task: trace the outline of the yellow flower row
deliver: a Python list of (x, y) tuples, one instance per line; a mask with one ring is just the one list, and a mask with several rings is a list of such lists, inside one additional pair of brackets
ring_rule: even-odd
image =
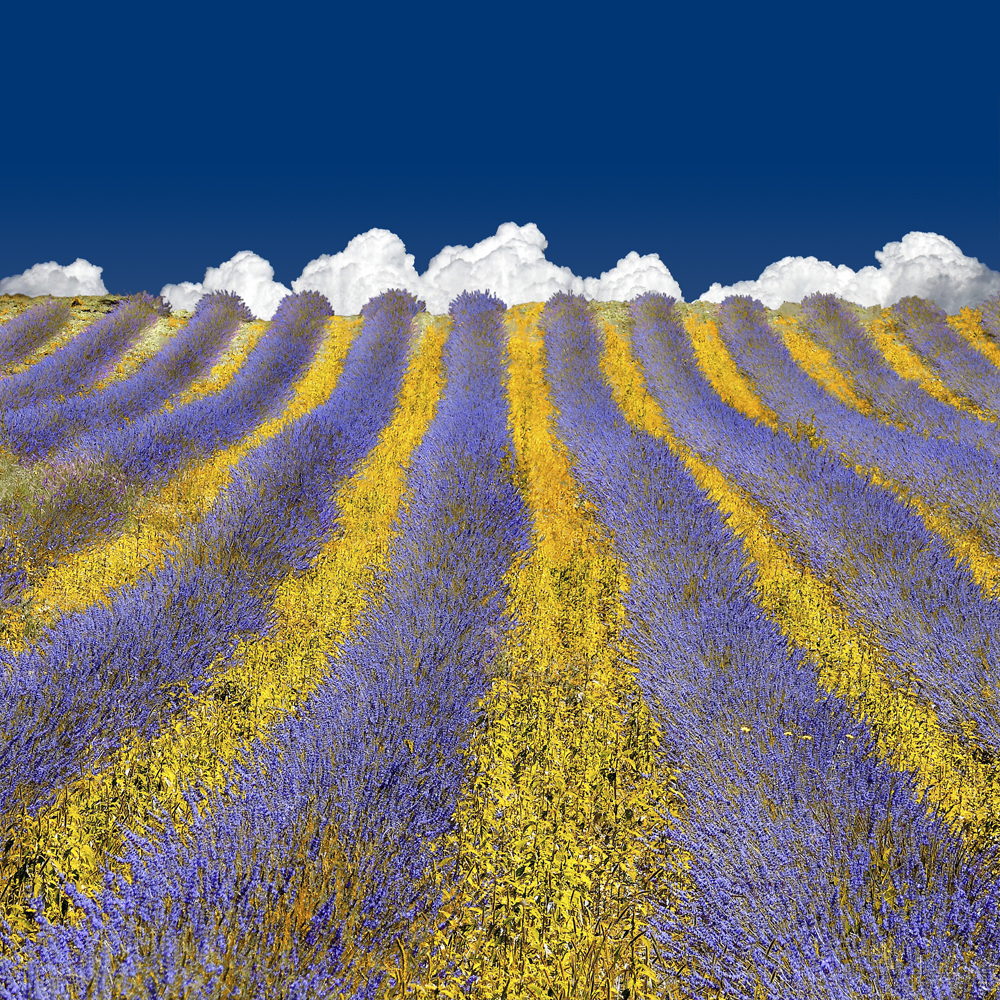
[(670, 775), (657, 775), (658, 728), (642, 699), (622, 636), (626, 621), (620, 593), (628, 588), (627, 574), (574, 482), (567, 454), (549, 426), (553, 411), (544, 377), (544, 346), (537, 322), (543, 306), (534, 303), (508, 310), (510, 421), (522, 491), (534, 521), (532, 551), (508, 576), (511, 593), (508, 609), (516, 624), (505, 646), (500, 673), (480, 707), (483, 720), (468, 749), (468, 778), (455, 818), (457, 832), (437, 845), (436, 879), (446, 899), (434, 922), (439, 927), (414, 962), (404, 958), (390, 969), (400, 995), (458, 997), (467, 976), (479, 977), (473, 997), (662, 997), (664, 990), (646, 923), (654, 897), (667, 898), (673, 876), (657, 870), (651, 848), (664, 824), (656, 809), (681, 806)]

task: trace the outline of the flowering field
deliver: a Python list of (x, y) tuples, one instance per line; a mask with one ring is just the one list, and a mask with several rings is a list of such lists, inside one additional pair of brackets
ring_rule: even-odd
[(652, 293), (622, 304), (565, 295), (510, 308), (488, 293), (462, 293), (440, 317), (403, 291), (370, 299), (358, 316), (336, 316), (317, 291), (286, 296), (270, 322), (256, 321), (237, 295), (214, 292), (180, 315), (145, 293), (108, 303), (47, 299), (0, 303), (0, 998), (504, 998), (997, 998), (1000, 984), (1000, 301), (950, 316), (920, 298), (865, 311), (826, 294), (774, 311), (745, 296), (689, 305)]

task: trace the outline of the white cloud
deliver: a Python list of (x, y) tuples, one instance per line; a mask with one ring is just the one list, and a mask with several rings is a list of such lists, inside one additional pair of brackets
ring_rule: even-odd
[(37, 263), (19, 275), (10, 276), (0, 280), (0, 294), (23, 294), (29, 296), (49, 295), (63, 297), (82, 295), (106, 295), (107, 290), (101, 277), (103, 268), (92, 264), (82, 258), (78, 258), (71, 264), (63, 266), (54, 261)]
[[(317, 290), (326, 296), (337, 314), (356, 314), (367, 300), (391, 288), (404, 288), (425, 301), (430, 313), (442, 314), (461, 291), (490, 290), (509, 305), (546, 299), (560, 290), (603, 301), (625, 301), (650, 290), (683, 299), (680, 287), (656, 253), (639, 256), (634, 250), (598, 278), (582, 278), (545, 258), (548, 241), (533, 222), (522, 226), (507, 221), (495, 233), (472, 246), (445, 246), (430, 262), (424, 274), (418, 274), (401, 238), (386, 229), (374, 229), (354, 237), (343, 251), (311, 260), (292, 284), (293, 291)], [(908, 294), (933, 299), (950, 314), (1000, 291), (1000, 274), (964, 253), (951, 241), (935, 233), (911, 232), (874, 254), (879, 264), (858, 270), (809, 257), (786, 257), (768, 266), (757, 279), (726, 286), (716, 283), (699, 298), (717, 303), (730, 294), (749, 294), (774, 307), (818, 291), (833, 293), (863, 305), (890, 305)], [(175, 309), (190, 309), (208, 292), (226, 290), (240, 294), (257, 317), (270, 319), (289, 288), (275, 281), (271, 263), (245, 249), (218, 267), (207, 268), (203, 281), (164, 285), (161, 294)], [(106, 294), (99, 268), (79, 258), (73, 265), (37, 264), (21, 275), (0, 280), (0, 292), (40, 295)]]
[(599, 279), (587, 278), (583, 281), (585, 297), (601, 301), (627, 301), (646, 292), (659, 292), (683, 300), (680, 287), (656, 253), (640, 256), (636, 251), (632, 251), (624, 258), (619, 260), (615, 268), (601, 274)]
[(965, 256), (955, 243), (935, 233), (910, 231), (900, 242), (890, 242), (874, 254), (880, 266), (866, 266), (856, 272), (845, 265), (837, 265), (812, 257), (787, 257), (768, 266), (756, 280), (741, 281), (729, 286), (714, 283), (699, 299), (718, 303), (728, 295), (748, 294), (760, 300), (769, 308), (777, 308), (783, 301), (798, 302), (805, 296), (815, 292), (831, 293), (863, 306), (879, 305), (889, 306), (909, 295), (932, 299), (949, 314), (955, 314), (963, 305), (971, 305), (1000, 290), (1000, 272), (993, 271), (976, 258)]
[(545, 300), (558, 291), (584, 294), (584, 282), (567, 267), (560, 267), (545, 259), (547, 240), (533, 222), (521, 227), (510, 221), (501, 225), (494, 236), (485, 239), (472, 246), (446, 246), (431, 260), (423, 277), (428, 311), (435, 314), (446, 312), (449, 303), (463, 291), (491, 291), (508, 305)]
[[(352, 238), (344, 250), (332, 255), (324, 254), (308, 263), (299, 278), (292, 282), (293, 292), (319, 291), (329, 300), (335, 313), (339, 315), (357, 314), (369, 299), (391, 288), (403, 288), (423, 298), (423, 284), (414, 267), (414, 255), (405, 253), (405, 245), (399, 237), (385, 229), (373, 229)], [(437, 311), (428, 304), (429, 312)]]
[[(356, 314), (369, 299), (391, 288), (403, 288), (425, 301), (429, 313), (446, 314), (451, 301), (463, 291), (491, 291), (509, 305), (548, 299), (554, 292), (563, 291), (603, 300), (632, 297), (646, 291), (661, 291), (681, 298), (680, 288), (655, 253), (640, 257), (634, 250), (599, 278), (583, 278), (545, 259), (546, 239), (533, 222), (523, 226), (510, 222), (501, 225), (495, 234), (471, 246), (447, 246), (431, 259), (424, 274), (418, 274), (401, 238), (386, 229), (374, 229), (354, 237), (342, 252), (322, 255), (306, 264), (300, 276), (291, 282), (293, 292), (315, 290), (326, 296), (337, 315)], [(215, 290), (237, 291), (258, 317), (270, 319), (287, 288), (273, 281), (273, 270), (268, 262), (245, 250), (218, 268), (208, 268), (204, 282), (165, 285), (160, 294), (176, 309), (192, 309), (202, 295)]]
[(202, 282), (186, 282), (165, 285), (159, 294), (176, 310), (191, 310), (204, 294), (217, 291), (231, 291), (241, 296), (256, 317), (271, 320), (282, 298), (291, 293), (287, 287), (274, 281), (274, 270), (270, 263), (253, 252), (245, 250), (239, 252), (218, 267), (208, 267)]

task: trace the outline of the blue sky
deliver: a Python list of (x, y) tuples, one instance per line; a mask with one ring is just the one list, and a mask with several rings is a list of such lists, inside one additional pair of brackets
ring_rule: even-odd
[(23, 5), (5, 13), (0, 82), (5, 108), (0, 169), (0, 279), (52, 259), (65, 266), (79, 256), (103, 268), (103, 283), (112, 292), (157, 291), (168, 282), (196, 281), (241, 250), (251, 250), (274, 266), (274, 280), (289, 287), (313, 258), (342, 251), (354, 236), (379, 227), (399, 236), (421, 273), (443, 246), (481, 242), (505, 222), (534, 223), (547, 240), (546, 259), (581, 276), (599, 276), (628, 253), (657, 254), (689, 301), (719, 283), (752, 279), (784, 256), (810, 255), (855, 269), (876, 264), (874, 252), (914, 231), (939, 233), (990, 269), (1000, 270), (1000, 97), (987, 4), (952, 4), (927, 13), (901, 3), (722, 5), (646, 3), (595, 7), (514, 0), (503, 4), (285, 4), (266, 7), (181, 2), (124, 7)]

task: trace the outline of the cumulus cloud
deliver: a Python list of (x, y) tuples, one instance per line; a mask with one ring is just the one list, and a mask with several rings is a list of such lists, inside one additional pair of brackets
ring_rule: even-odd
[[(431, 260), (425, 273), (419, 275), (400, 237), (385, 229), (372, 229), (351, 239), (344, 250), (312, 259), (292, 283), (293, 291), (317, 290), (326, 296), (337, 314), (356, 314), (367, 300), (391, 288), (403, 288), (424, 300), (430, 313), (445, 313), (451, 301), (462, 291), (490, 290), (509, 305), (548, 299), (555, 292), (564, 291), (603, 301), (626, 301), (649, 290), (684, 299), (679, 286), (656, 252), (642, 256), (633, 251), (598, 278), (581, 276), (546, 259), (547, 240), (535, 224), (518, 225), (507, 221), (492, 235), (471, 246), (446, 246)], [(829, 292), (862, 305), (890, 305), (909, 294), (932, 299), (950, 313), (1000, 291), (1000, 273), (967, 256), (951, 241), (935, 233), (911, 232), (874, 254), (879, 264), (858, 270), (809, 257), (786, 257), (768, 266), (758, 278), (726, 286), (716, 283), (699, 298), (717, 303), (730, 294), (748, 294), (775, 308), (785, 301), (797, 302), (812, 292)], [(207, 291), (226, 290), (240, 293), (256, 316), (269, 320), (288, 289), (275, 281), (272, 265), (250, 251), (242, 251), (221, 266), (207, 269), (203, 282), (166, 285), (161, 292), (174, 308), (191, 309)]]
[(445, 246), (430, 262), (423, 278), (428, 310), (433, 313), (446, 312), (450, 302), (464, 290), (472, 291), (479, 290), (492, 292), (509, 305), (535, 301), (544, 301), (560, 290), (582, 295), (585, 283), (567, 267), (560, 267), (544, 258), (548, 241), (533, 222), (521, 227), (509, 221), (501, 225), (494, 236), (485, 239), (472, 246)]
[(680, 287), (656, 253), (640, 256), (636, 251), (632, 251), (624, 258), (619, 260), (615, 268), (601, 274), (600, 279), (588, 278), (583, 280), (583, 294), (589, 299), (601, 301), (627, 301), (646, 292), (659, 292), (683, 301)]
[[(357, 314), (368, 299), (392, 288), (403, 288), (423, 298), (423, 284), (414, 267), (414, 255), (406, 253), (403, 241), (396, 235), (385, 229), (373, 229), (352, 238), (344, 250), (332, 255), (324, 254), (308, 263), (299, 278), (292, 281), (293, 292), (319, 291), (329, 300), (335, 313), (342, 315)], [(437, 311), (428, 302), (428, 309), (433, 313)]]
[(274, 281), (274, 270), (270, 263), (251, 251), (245, 250), (239, 252), (218, 267), (208, 267), (202, 282), (182, 282), (178, 284), (166, 284), (159, 294), (176, 310), (192, 310), (202, 296), (211, 292), (224, 291), (234, 292), (241, 296), (256, 317), (269, 320), (273, 317), (279, 303), (284, 296), (290, 294), (290, 290), (282, 284)]
[(82, 295), (106, 295), (107, 290), (101, 277), (103, 268), (90, 263), (82, 258), (78, 258), (71, 264), (63, 266), (54, 261), (37, 263), (19, 275), (10, 276), (0, 280), (0, 294), (23, 294), (29, 296), (49, 295), (63, 297)]
[(888, 243), (874, 255), (879, 262), (879, 267), (869, 265), (856, 272), (845, 265), (837, 265), (812, 257), (787, 257), (768, 266), (756, 280), (741, 281), (729, 286), (714, 283), (699, 299), (719, 303), (728, 295), (752, 295), (770, 308), (778, 308), (783, 301), (798, 302), (806, 295), (816, 292), (831, 293), (863, 306), (890, 306), (909, 294), (933, 300), (949, 314), (954, 314), (963, 306), (977, 303), (1000, 290), (1000, 272), (992, 270), (975, 258), (965, 256), (956, 244), (939, 234), (927, 232), (909, 232), (901, 241)]

